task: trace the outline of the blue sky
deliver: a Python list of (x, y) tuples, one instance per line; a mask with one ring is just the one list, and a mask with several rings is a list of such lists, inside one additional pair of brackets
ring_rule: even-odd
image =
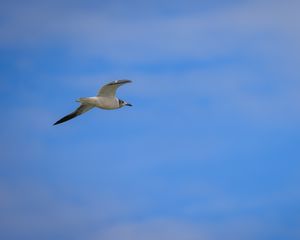
[[(16, 240), (27, 239), (148, 240), (152, 239), (197, 240), (241, 239), (273, 240), (282, 239), (295, 240), (300, 238), (300, 173), (300, 106), (300, 79), (299, 66), (300, 58), (299, 1), (217, 1), (67, 1), (0, 1), (0, 94), (2, 114), (1, 120), (0, 183), (0, 239)], [(119, 97), (133, 104), (133, 108), (125, 108), (115, 111), (94, 110), (67, 123), (53, 127), (55, 121), (76, 108), (75, 98), (94, 95), (103, 83), (124, 78), (133, 80), (132, 84), (122, 87), (118, 93)]]

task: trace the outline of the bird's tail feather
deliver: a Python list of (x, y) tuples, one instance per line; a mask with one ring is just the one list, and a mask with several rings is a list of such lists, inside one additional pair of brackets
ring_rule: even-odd
[(87, 98), (84, 97), (83, 98), (79, 98), (75, 101), (83, 104), (88, 104), (89, 102), (89, 98), (85, 97)]

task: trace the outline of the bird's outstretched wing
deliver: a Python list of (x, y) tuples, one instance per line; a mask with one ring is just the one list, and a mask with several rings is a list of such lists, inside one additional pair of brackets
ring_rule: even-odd
[(93, 106), (85, 104), (81, 104), (75, 111), (65, 116), (53, 124), (54, 125), (60, 124), (67, 121), (80, 115), (88, 111), (93, 108)]
[(99, 91), (97, 96), (108, 97), (115, 97), (116, 93), (116, 90), (122, 85), (127, 83), (131, 83), (133, 81), (129, 80), (118, 80), (111, 82), (103, 86)]

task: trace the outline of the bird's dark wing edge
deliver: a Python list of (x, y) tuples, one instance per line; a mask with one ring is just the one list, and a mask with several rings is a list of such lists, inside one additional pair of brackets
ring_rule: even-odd
[(75, 111), (67, 115), (60, 119), (52, 125), (57, 125), (70, 120), (82, 114), (83, 113), (84, 113), (92, 108), (93, 108), (93, 106), (85, 105), (86, 104), (81, 104)]

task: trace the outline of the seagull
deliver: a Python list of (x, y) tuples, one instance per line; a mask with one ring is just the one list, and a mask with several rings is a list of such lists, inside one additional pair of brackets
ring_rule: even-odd
[(104, 85), (98, 92), (97, 96), (93, 97), (80, 98), (76, 100), (78, 102), (82, 104), (76, 109), (76, 110), (60, 119), (52, 125), (62, 124), (60, 123), (62, 123), (72, 119), (90, 110), (95, 107), (96, 107), (107, 110), (111, 110), (120, 108), (126, 106), (132, 106), (131, 104), (124, 101), (116, 97), (116, 90), (121, 86), (124, 84), (133, 82), (130, 80), (118, 80), (111, 82)]

